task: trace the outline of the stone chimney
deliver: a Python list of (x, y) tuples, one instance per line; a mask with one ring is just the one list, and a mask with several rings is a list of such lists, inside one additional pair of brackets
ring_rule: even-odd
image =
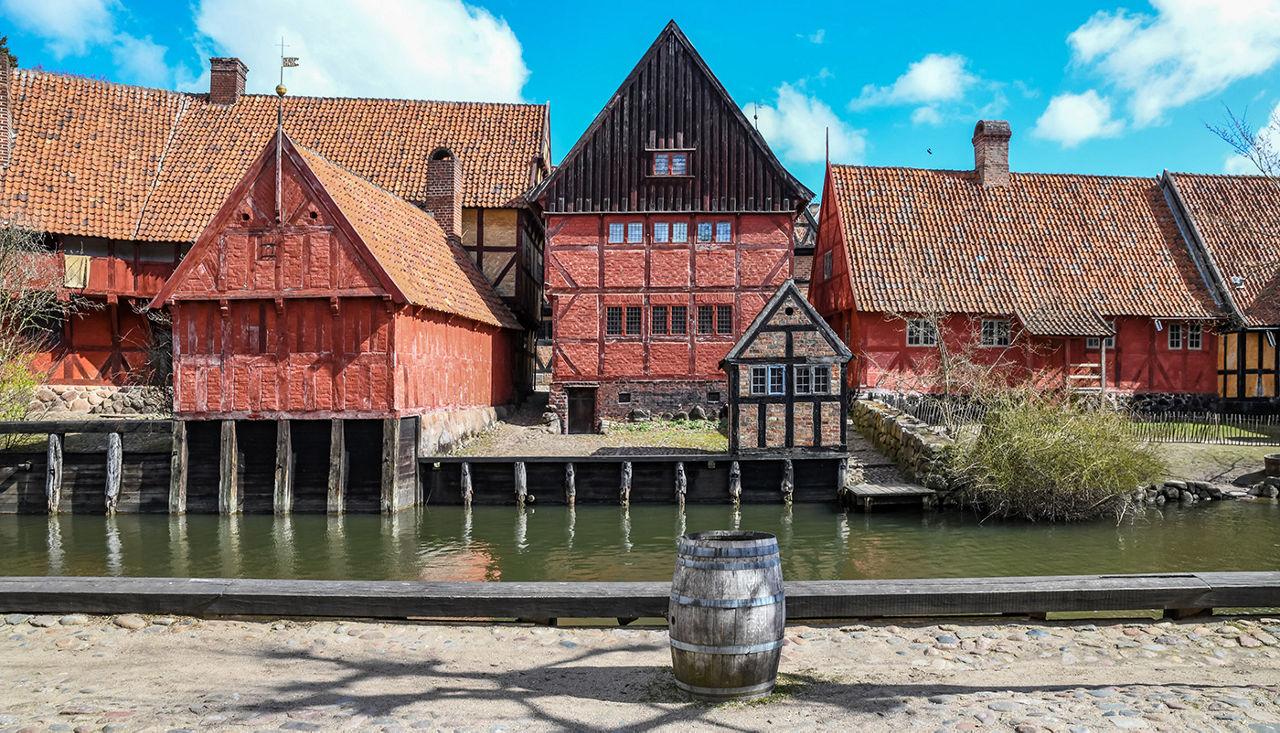
[(245, 82), (248, 69), (238, 58), (212, 57), (210, 61), (210, 90), (209, 99), (211, 103), (226, 105), (234, 104), (245, 91)]
[(979, 183), (983, 187), (1007, 186), (1010, 182), (1008, 156), (1011, 131), (1008, 121), (992, 120), (981, 120), (976, 124), (972, 140), (975, 159), (975, 169)]
[(460, 245), (462, 238), (462, 175), (460, 163), (450, 150), (442, 147), (433, 151), (428, 162), (428, 183), (423, 208), (433, 215), (439, 225), (451, 242)]
[(11, 69), (7, 53), (0, 50), (0, 170), (6, 169), (10, 162), (13, 139), (12, 134), (11, 103), (10, 85)]

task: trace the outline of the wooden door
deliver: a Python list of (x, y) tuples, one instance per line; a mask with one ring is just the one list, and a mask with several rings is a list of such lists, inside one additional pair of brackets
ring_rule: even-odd
[(596, 388), (570, 388), (566, 390), (568, 400), (567, 423), (566, 433), (594, 433), (594, 423), (596, 404)]

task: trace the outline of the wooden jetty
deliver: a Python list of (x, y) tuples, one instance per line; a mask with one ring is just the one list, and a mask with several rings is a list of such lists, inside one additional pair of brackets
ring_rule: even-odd
[[(61, 577), (4, 577), (0, 579), (0, 608), (23, 612), (116, 614), (143, 613), (213, 616), (237, 615), (283, 617), (424, 618), (611, 618), (664, 617), (672, 590), (669, 582), (457, 582)], [(1037, 614), (1063, 612), (1163, 610), (1168, 615), (1189, 615), (1224, 608), (1280, 608), (1280, 572), (1214, 572), (1170, 574), (822, 581), (791, 581), (784, 583), (788, 620), (894, 617), (928, 617), (975, 614)]]
[(925, 508), (932, 508), (938, 499), (935, 491), (916, 484), (902, 482), (878, 483), (863, 483), (848, 487), (843, 491), (843, 500), (846, 505), (855, 507), (868, 512), (874, 507), (895, 506), (912, 506), (919, 505)]

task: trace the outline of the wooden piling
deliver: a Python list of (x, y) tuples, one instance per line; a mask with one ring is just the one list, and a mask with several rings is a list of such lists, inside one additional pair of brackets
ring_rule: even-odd
[(629, 461), (623, 461), (621, 469), (620, 503), (625, 506), (629, 506), (629, 501), (632, 482), (632, 463)]
[(241, 513), (240, 497), (238, 449), (235, 420), (222, 420), (221, 425), (219, 478), (219, 514), (229, 515)]
[(47, 509), (49, 514), (58, 514), (61, 498), (63, 463), (63, 435), (50, 432), (48, 436), (47, 455), (47, 472), (46, 489)]
[(407, 507), (406, 495), (407, 487), (403, 486), (399, 469), (401, 422), (398, 417), (383, 418), (383, 431), (381, 469), (381, 510), (383, 514), (391, 514)]
[(575, 506), (576, 494), (576, 480), (574, 463), (570, 462), (565, 465), (565, 496), (566, 504), (571, 507)]
[(343, 419), (333, 418), (331, 422), (329, 465), (329, 474), (327, 492), (327, 513), (331, 515), (338, 515), (344, 513), (344, 499), (346, 480), (345, 462), (346, 456), (344, 434), (344, 423)]
[(108, 515), (116, 511), (119, 499), (122, 464), (122, 443), (120, 433), (113, 432), (108, 435), (106, 465), (105, 505)]
[(187, 436), (187, 423), (183, 420), (174, 420), (172, 430), (171, 453), (171, 467), (169, 501), (169, 510), (171, 514), (181, 515), (186, 513), (187, 505), (187, 467), (188, 459)]
[(527, 475), (526, 466), (523, 461), (517, 461), (514, 465), (514, 481), (517, 506), (524, 507), (527, 499)]
[(470, 507), (473, 500), (473, 491), (471, 470), (470, 463), (464, 462), (460, 465), (460, 488), (464, 506)]
[(677, 500), (679, 505), (684, 506), (687, 492), (687, 478), (683, 462), (677, 462), (675, 469), (675, 491)]
[(795, 484), (794, 477), (794, 467), (791, 459), (788, 458), (784, 460), (784, 469), (783, 478), (781, 484), (781, 492), (783, 500), (786, 505), (791, 505), (793, 501)]
[(741, 500), (741, 470), (739, 461), (735, 460), (731, 462), (729, 478), (729, 492), (731, 500), (735, 504), (739, 504)]
[(275, 515), (282, 516), (291, 514), (292, 510), (294, 490), (294, 459), (291, 436), (291, 422), (286, 419), (281, 419), (277, 421), (276, 454), (274, 481), (273, 510)]

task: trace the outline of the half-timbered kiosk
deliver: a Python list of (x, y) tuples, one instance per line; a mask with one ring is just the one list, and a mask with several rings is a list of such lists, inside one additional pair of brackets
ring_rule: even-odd
[(718, 365), (776, 288), (791, 276), (794, 221), (813, 195), (778, 160), (674, 22), (668, 24), (578, 141), (532, 196), (543, 209), (547, 238), (547, 290), (554, 313), (553, 356), (550, 402), (571, 432), (595, 430), (601, 417), (621, 417), (638, 408), (660, 413), (702, 406), (714, 415), (726, 402), (727, 383)]
[(435, 150), (428, 163), (437, 210), (428, 213), (277, 133), (259, 155), (151, 305), (172, 308), (176, 421), (170, 510), (182, 511), (395, 511), (415, 503), (418, 432), (423, 419), (507, 403), (512, 399), (519, 324), (458, 242), (458, 160), (448, 149)]
[(721, 364), (729, 383), (729, 436), (731, 453), (783, 450), (846, 450), (847, 381), (844, 374), (853, 354), (803, 296), (792, 279), (782, 285), (747, 328)]

